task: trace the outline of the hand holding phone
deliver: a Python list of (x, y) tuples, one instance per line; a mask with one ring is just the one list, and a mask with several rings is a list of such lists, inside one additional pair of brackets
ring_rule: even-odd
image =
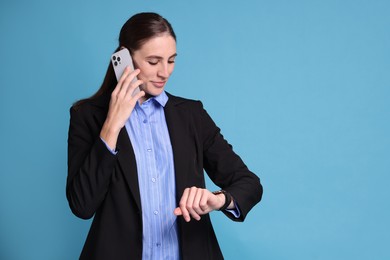
[[(130, 54), (127, 48), (124, 48), (115, 53), (111, 56), (111, 60), (117, 80), (118, 82), (127, 66), (130, 67), (133, 72), (134, 68), (134, 67), (132, 59)], [(140, 92), (140, 90), (138, 86), (131, 95), (133, 96)], [(134, 82), (138, 79), (135, 77), (132, 82)]]
[[(135, 106), (137, 101), (145, 94), (139, 90), (138, 86), (129, 97), (128, 93), (128, 87), (132, 89), (136, 86), (123, 86), (124, 83), (128, 84), (128, 81), (124, 80), (121, 84), (117, 84), (112, 93), (114, 97), (110, 99), (107, 117), (102, 127), (100, 134), (100, 136), (111, 149), (115, 149), (120, 131), (124, 126)], [(129, 51), (126, 49), (122, 49), (111, 56), (112, 67), (113, 66), (117, 81), (119, 81), (127, 66), (134, 70), (133, 63)], [(132, 82), (137, 81), (137, 77), (133, 77)], [(136, 76), (138, 71), (131, 74)], [(126, 75), (130, 75), (130, 72)]]

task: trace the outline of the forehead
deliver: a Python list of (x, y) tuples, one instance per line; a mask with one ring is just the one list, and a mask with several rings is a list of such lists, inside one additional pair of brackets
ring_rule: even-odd
[(154, 37), (148, 40), (144, 43), (143, 44), (139, 50), (135, 51), (144, 56), (157, 55), (162, 57), (166, 56), (168, 57), (176, 53), (176, 43), (175, 39), (171, 36), (167, 34), (162, 35)]

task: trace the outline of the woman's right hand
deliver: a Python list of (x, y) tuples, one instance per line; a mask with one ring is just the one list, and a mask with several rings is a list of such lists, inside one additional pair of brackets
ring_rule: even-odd
[(140, 73), (139, 69), (132, 71), (128, 66), (125, 70), (118, 83), (111, 95), (107, 117), (104, 123), (101, 131), (100, 136), (106, 143), (111, 149), (115, 149), (120, 130), (122, 129), (134, 108), (138, 100), (145, 95), (145, 91), (141, 91), (135, 95), (132, 95), (135, 89), (140, 86), (143, 82), (139, 80), (132, 82), (135, 77)]

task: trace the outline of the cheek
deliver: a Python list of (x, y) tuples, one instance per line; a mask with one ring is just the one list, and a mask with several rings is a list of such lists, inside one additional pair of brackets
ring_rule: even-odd
[(172, 66), (169, 67), (169, 74), (171, 75), (172, 74), (174, 70), (175, 64), (174, 63), (170, 65)]
[(144, 80), (148, 80), (146, 79), (150, 78), (151, 73), (150, 69), (148, 69), (144, 67), (139, 67), (139, 68), (141, 71), (139, 75), (138, 76), (139, 79)]
[(137, 77), (140, 81), (141, 80), (145, 81), (146, 77), (142, 71), (141, 69), (140, 75), (139, 73)]

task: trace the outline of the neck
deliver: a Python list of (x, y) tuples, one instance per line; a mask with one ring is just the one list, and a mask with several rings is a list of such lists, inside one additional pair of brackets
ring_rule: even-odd
[(153, 97), (153, 96), (145, 92), (145, 95), (138, 100), (140, 104), (140, 105), (145, 101), (152, 97)]

